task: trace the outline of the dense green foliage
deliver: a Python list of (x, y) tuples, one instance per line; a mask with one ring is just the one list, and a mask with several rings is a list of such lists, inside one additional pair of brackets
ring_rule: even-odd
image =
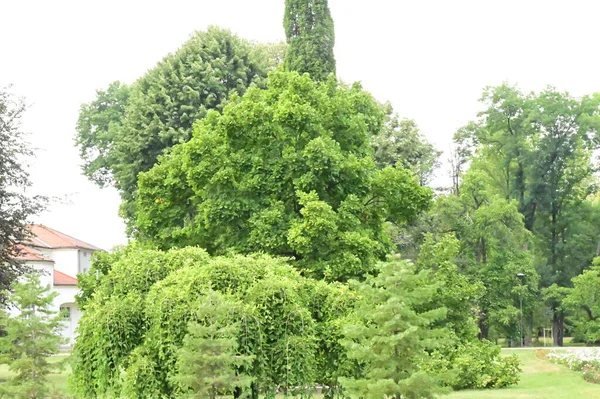
[(138, 173), (149, 170), (156, 162), (158, 157), (173, 145), (190, 140), (193, 122), (205, 116), (208, 110), (215, 109), (222, 110), (232, 92), (241, 95), (253, 84), (262, 85), (268, 70), (277, 63), (266, 57), (282, 58), (276, 51), (270, 53), (265, 45), (255, 46), (224, 29), (212, 27), (205, 32), (197, 32), (177, 51), (167, 56), (136, 82), (128, 86), (115, 81), (105, 91), (98, 91), (96, 100), (82, 106), (77, 125), (77, 143), (84, 161), (83, 170), (88, 177), (101, 185), (110, 184), (118, 188), (123, 200), (122, 211), (124, 217), (131, 218), (135, 215), (134, 200), (136, 196)]
[(0, 87), (0, 266), (0, 303), (4, 303), (6, 299), (5, 293), (16, 278), (28, 270), (16, 259), (19, 255), (19, 249), (18, 245), (29, 237), (27, 226), (30, 217), (41, 211), (45, 203), (45, 199), (40, 197), (31, 197), (27, 195), (25, 190), (31, 185), (24, 161), (33, 155), (25, 139), (25, 135), (20, 126), (22, 116), (26, 108), (23, 100), (15, 97), (8, 89)]
[(204, 300), (199, 301), (194, 318), (198, 320), (188, 325), (188, 334), (184, 337), (183, 344), (178, 352), (177, 365), (178, 374), (174, 377), (184, 393), (183, 397), (216, 399), (217, 395), (221, 395), (233, 392), (237, 389), (241, 391), (250, 387), (251, 379), (236, 370), (247, 368), (253, 356), (237, 355), (238, 349), (237, 334), (240, 330), (240, 324), (237, 316), (245, 314), (241, 310), (243, 305), (214, 292), (208, 292)]
[(390, 252), (392, 243), (387, 222), (401, 224), (411, 219), (428, 206), (431, 196), (430, 189), (422, 187), (410, 172), (400, 167), (377, 168), (373, 161), (370, 137), (378, 133), (383, 123), (383, 113), (374, 100), (357, 85), (350, 88), (341, 87), (333, 79), (318, 85), (308, 77), (292, 73), (275, 72), (270, 75), (267, 89), (250, 88), (244, 96), (232, 99), (220, 115), (214, 111), (196, 125), (194, 136), (189, 142), (175, 147), (169, 156), (163, 157), (156, 167), (140, 176), (137, 226), (139, 237), (163, 248), (174, 246), (199, 245), (213, 254), (223, 254), (232, 250), (243, 253), (262, 251), (276, 255), (295, 257), (298, 267), (312, 276), (329, 280), (345, 280), (351, 277), (359, 277), (373, 270), (374, 264)]
[(507, 356), (500, 356), (500, 347), (485, 340), (480, 342), (469, 342), (451, 349), (446, 348), (442, 357), (442, 364), (437, 364), (433, 362), (435, 367), (447, 367), (449, 379), (445, 382), (455, 390), (469, 389), (501, 388), (517, 384), (519, 382), (521, 369), (519, 360), (515, 355)]
[(0, 395), (6, 395), (11, 398), (32, 399), (50, 398), (50, 390), (47, 379), (48, 375), (56, 368), (57, 364), (48, 362), (49, 357), (59, 352), (59, 346), (63, 340), (60, 335), (62, 316), (51, 310), (52, 302), (59, 293), (51, 292), (50, 287), (41, 287), (39, 273), (25, 275), (23, 281), (15, 282), (8, 297), (8, 304), (18, 311), (18, 315), (12, 317), (5, 313), (2, 314), (3, 333), (0, 337), (0, 362), (8, 364), (14, 375), (7, 383), (0, 386)]
[(334, 25), (328, 5), (328, 0), (285, 0), (284, 26), (288, 45), (284, 64), (287, 71), (295, 71), (302, 74), (307, 72), (314, 81), (325, 81), (330, 74), (336, 74), (336, 64), (334, 56), (334, 44), (335, 40)]
[[(480, 337), (488, 338), (490, 327), (503, 336), (510, 337), (518, 340), (519, 332), (517, 328), (520, 316), (519, 299), (523, 299), (526, 306), (526, 311), (530, 311), (535, 304), (532, 299), (537, 295), (538, 283), (538, 276), (534, 268), (531, 255), (524, 249), (529, 236), (515, 202), (506, 200), (489, 189), (487, 176), (475, 169), (477, 162), (473, 161), (472, 167), (463, 177), (459, 194), (439, 197), (434, 210), (441, 231), (454, 231), (460, 242), (460, 249), (456, 260), (461, 266), (461, 270), (472, 282), (481, 284), (484, 290), (477, 303), (480, 333)], [(527, 277), (523, 286), (517, 277), (517, 273), (525, 273)]]
[(556, 286), (551, 287), (554, 295), (564, 299), (560, 300), (562, 306), (562, 310), (570, 311), (572, 315), (571, 319), (574, 324), (574, 331), (577, 338), (589, 344), (596, 344), (600, 342), (600, 298), (598, 294), (600, 291), (600, 258), (595, 258), (592, 267), (573, 279), (573, 287), (560, 291), (560, 288)]
[[(600, 228), (598, 221), (599, 208), (586, 200), (596, 191), (595, 172), (598, 166), (592, 154), (598, 146), (598, 130), (600, 123), (598, 108), (600, 96), (588, 96), (578, 99), (550, 88), (540, 93), (523, 94), (514, 87), (504, 85), (486, 89), (482, 100), (487, 108), (481, 115), (480, 120), (461, 129), (455, 137), (461, 153), (473, 161), (467, 174), (482, 176), (485, 189), (507, 200), (516, 202), (517, 209), (523, 217), (524, 226), (532, 235), (522, 246), (532, 257), (543, 289), (554, 284), (560, 287), (568, 287), (572, 278), (578, 275), (590, 262), (596, 250)], [(550, 301), (554, 313), (553, 320), (555, 344), (562, 344), (564, 314), (560, 309), (560, 304)]]
[(446, 308), (427, 309), (438, 287), (431, 280), (431, 275), (425, 271), (414, 273), (414, 267), (406, 261), (393, 261), (384, 264), (376, 277), (369, 278), (359, 286), (357, 291), (363, 297), (356, 310), (356, 323), (348, 323), (345, 327), (345, 336), (344, 345), (347, 349), (349, 358), (353, 359), (364, 367), (364, 371), (359, 378), (342, 378), (342, 383), (351, 394), (367, 399), (392, 398), (396, 399), (407, 398), (434, 398), (440, 390), (437, 380), (424, 371), (422, 365), (428, 362), (428, 350), (435, 349), (443, 335), (443, 329), (431, 327), (435, 322), (445, 317)]
[(85, 301), (84, 314), (79, 325), (79, 336), (74, 349), (72, 383), (78, 397), (117, 396), (128, 398), (171, 396), (184, 391), (188, 385), (178, 378), (177, 359), (191, 323), (203, 323), (199, 308), (208, 292), (216, 291), (244, 304), (234, 309), (237, 346), (237, 355), (254, 357), (250, 364), (242, 367), (245, 374), (254, 379), (253, 391), (272, 392), (278, 386), (288, 389), (306, 386), (316, 382), (333, 386), (339, 373), (346, 369), (344, 353), (335, 338), (340, 330), (339, 321), (351, 311), (352, 295), (345, 286), (318, 282), (300, 277), (297, 271), (283, 260), (262, 256), (209, 257), (204, 250), (192, 247), (164, 252), (131, 248), (121, 253), (103, 275), (94, 265), (92, 275), (97, 271), (97, 287)]

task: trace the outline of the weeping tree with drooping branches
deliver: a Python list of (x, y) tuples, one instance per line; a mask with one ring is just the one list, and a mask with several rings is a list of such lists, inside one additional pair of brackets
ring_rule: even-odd
[[(235, 331), (236, 355), (252, 360), (235, 367), (234, 372), (252, 379), (252, 385), (244, 390), (256, 397), (259, 392), (273, 396), (279, 388), (291, 394), (302, 394), (316, 383), (334, 385), (346, 359), (337, 342), (329, 339), (328, 334), (339, 331), (341, 319), (348, 314), (354, 299), (346, 286), (305, 279), (285, 260), (262, 255), (246, 256), (209, 257), (203, 249), (190, 247), (164, 252), (139, 248), (129, 249), (114, 257), (107, 268), (107, 258), (97, 258), (99, 270), (93, 294), (85, 298), (85, 312), (80, 322), (79, 337), (74, 349), (72, 383), (78, 397), (89, 398), (108, 396), (129, 398), (148, 397), (172, 397), (189, 391), (189, 386), (182, 386), (178, 377), (178, 350), (183, 346), (191, 324), (204, 323), (196, 310), (200, 299), (213, 291), (226, 296), (240, 305), (232, 308)], [(227, 393), (239, 395), (240, 391), (236, 389)]]

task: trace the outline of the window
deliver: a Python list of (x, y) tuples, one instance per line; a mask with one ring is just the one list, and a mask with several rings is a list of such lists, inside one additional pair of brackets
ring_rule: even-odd
[(68, 321), (72, 320), (71, 319), (71, 312), (70, 307), (60, 307), (60, 312), (62, 316), (63, 320)]

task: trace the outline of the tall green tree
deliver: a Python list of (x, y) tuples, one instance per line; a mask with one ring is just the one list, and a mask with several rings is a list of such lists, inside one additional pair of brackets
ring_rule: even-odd
[(19, 254), (19, 244), (27, 240), (29, 236), (27, 225), (29, 218), (42, 210), (45, 204), (45, 199), (39, 196), (33, 197), (27, 195), (26, 190), (31, 184), (25, 161), (34, 154), (29, 147), (24, 133), (21, 129), (21, 119), (26, 108), (24, 101), (12, 94), (8, 88), (0, 88), (0, 266), (0, 304), (6, 300), (5, 294), (14, 280), (28, 269), (18, 260)]
[[(530, 234), (526, 229), (516, 201), (506, 199), (493, 188), (491, 176), (483, 171), (490, 165), (487, 159), (473, 159), (471, 169), (464, 175), (457, 194), (451, 194), (438, 197), (431, 213), (433, 222), (431, 226), (432, 232), (439, 236), (440, 243), (444, 240), (444, 233), (453, 232), (461, 244), (456, 260), (459, 270), (473, 283), (482, 285), (484, 292), (478, 299), (476, 306), (479, 322), (480, 338), (485, 339), (489, 338), (490, 329), (510, 337), (517, 337), (520, 317), (519, 298), (525, 305), (525, 313), (529, 314), (537, 301), (538, 275), (533, 265), (533, 258), (524, 247), (530, 239)], [(524, 287), (517, 277), (517, 273), (524, 273), (527, 277)]]
[[(542, 278), (541, 282), (542, 288), (556, 284), (560, 287), (570, 286), (571, 278), (579, 274), (590, 262), (594, 255), (599, 231), (594, 227), (595, 211), (584, 203), (595, 191), (597, 165), (592, 155), (598, 144), (598, 131), (600, 127), (599, 96), (588, 96), (577, 98), (550, 88), (538, 94), (532, 93), (524, 94), (514, 87), (503, 85), (486, 89), (482, 100), (488, 108), (480, 114), (481, 120), (470, 129), (463, 129), (457, 136), (457, 141), (472, 148), (471, 153), (488, 161), (481, 171), (490, 177), (490, 184), (507, 199), (515, 199), (518, 203), (518, 208), (524, 218), (525, 226), (534, 235), (526, 247), (533, 251), (536, 267)], [(562, 344), (564, 316), (559, 307), (555, 307), (553, 324), (555, 344)]]
[(49, 357), (59, 352), (59, 346), (63, 340), (60, 334), (62, 316), (51, 310), (52, 303), (58, 293), (50, 291), (50, 287), (41, 287), (39, 274), (27, 274), (22, 282), (16, 282), (9, 297), (10, 305), (19, 311), (13, 318), (4, 313), (2, 322), (5, 333), (0, 338), (0, 345), (1, 361), (9, 365), (9, 369), (15, 374), (9, 381), (7, 385), (2, 385), (0, 392), (6, 389), (12, 397), (27, 399), (39, 399), (49, 397), (50, 390), (47, 377), (58, 365), (48, 362)]
[(140, 175), (137, 227), (139, 237), (162, 247), (200, 245), (216, 255), (232, 250), (243, 253), (262, 252), (296, 258), (297, 266), (311, 276), (333, 280), (344, 280), (365, 275), (392, 249), (388, 222), (401, 224), (413, 218), (430, 204), (431, 189), (420, 186), (411, 171), (393, 167), (378, 169), (373, 161), (370, 137), (381, 129), (383, 114), (378, 104), (357, 85), (349, 89), (340, 86), (333, 78), (321, 85), (297, 73), (276, 72), (270, 75), (267, 89), (250, 88), (243, 97), (235, 98), (220, 114), (212, 112), (198, 125), (191, 141), (176, 148), (153, 169)]
[(597, 344), (600, 340), (600, 298), (597, 296), (600, 289), (600, 258), (596, 257), (593, 262), (591, 268), (583, 271), (583, 273), (572, 280), (573, 284), (573, 288), (562, 288), (562, 290), (557, 286), (553, 286), (548, 289), (548, 294), (554, 294), (553, 297), (562, 296), (558, 301), (561, 306), (563, 311), (569, 311), (572, 313), (570, 319), (574, 323), (575, 336), (580, 339), (589, 344)]
[(210, 109), (222, 110), (230, 95), (234, 93), (241, 95), (253, 84), (262, 85), (267, 73), (281, 58), (281, 46), (271, 48), (265, 45), (254, 45), (221, 28), (211, 27), (205, 32), (197, 32), (174, 53), (168, 55), (142, 77), (128, 87), (116, 82), (111, 84), (107, 90), (98, 91), (96, 100), (82, 106), (77, 126), (76, 141), (84, 161), (83, 169), (88, 178), (101, 185), (112, 184), (118, 189), (123, 200), (122, 215), (129, 220), (135, 215), (135, 203), (138, 173), (149, 170), (157, 162), (157, 158), (174, 145), (190, 140), (194, 121), (203, 118)]
[(317, 81), (325, 81), (330, 73), (335, 75), (336, 65), (334, 55), (334, 25), (328, 5), (328, 0), (285, 0), (284, 26), (288, 45), (285, 61), (285, 70), (311, 74), (311, 78)]

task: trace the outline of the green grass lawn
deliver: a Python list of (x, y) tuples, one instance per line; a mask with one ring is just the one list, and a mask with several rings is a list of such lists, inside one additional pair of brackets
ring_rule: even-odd
[[(521, 376), (521, 382), (516, 386), (499, 390), (486, 390), (464, 391), (455, 392), (443, 397), (443, 399), (492, 399), (543, 399), (573, 399), (584, 398), (589, 399), (600, 398), (600, 384), (592, 384), (584, 381), (580, 373), (572, 371), (563, 366), (554, 364), (546, 360), (535, 358), (533, 350), (519, 350), (503, 349), (503, 354), (510, 354), (515, 353), (521, 360), (523, 364), (523, 372)], [(68, 374), (68, 366), (62, 371), (51, 375), (49, 379), (53, 387), (63, 393), (68, 394), (67, 378)], [(6, 365), (0, 365), (0, 383), (8, 378), (10, 373)], [(59, 362), (65, 360), (65, 356), (52, 357), (51, 362)]]
[(522, 398), (535, 399), (575, 399), (584, 398), (589, 399), (600, 398), (600, 384), (594, 384), (584, 381), (580, 373), (572, 371), (563, 366), (554, 364), (546, 360), (536, 358), (532, 350), (517, 350), (503, 349), (504, 354), (514, 353), (521, 359), (524, 365), (520, 383), (516, 386), (499, 390), (458, 391), (444, 397), (444, 399), (477, 399), (481, 398), (508, 399), (518, 399)]

